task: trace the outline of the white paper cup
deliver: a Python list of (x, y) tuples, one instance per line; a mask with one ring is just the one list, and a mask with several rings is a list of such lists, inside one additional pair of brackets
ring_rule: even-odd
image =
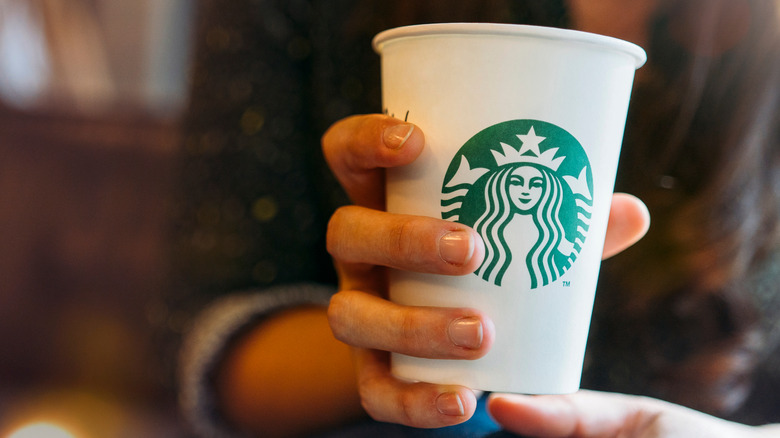
[(375, 36), (374, 47), (381, 56), (383, 100), (386, 113), (419, 125), (425, 133), (426, 146), (421, 156), (411, 165), (387, 172), (387, 208), (390, 212), (437, 217), (464, 223), (476, 229), (485, 240), (486, 260), (475, 274), (458, 277), (392, 271), (389, 297), (396, 303), (417, 306), (472, 307), (486, 312), (495, 324), (496, 338), (490, 353), (478, 360), (432, 360), (393, 354), (392, 372), (403, 379), (461, 385), (483, 390), (534, 394), (574, 392), (578, 389), (620, 148), (635, 70), (645, 62), (645, 52), (636, 45), (612, 38), (575, 31), (522, 25), (449, 23), (392, 29)]

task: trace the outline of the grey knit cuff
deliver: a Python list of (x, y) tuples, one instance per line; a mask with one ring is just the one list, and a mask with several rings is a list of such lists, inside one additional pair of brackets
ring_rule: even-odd
[(282, 309), (306, 305), (316, 305), (327, 306), (331, 295), (336, 291), (331, 287), (312, 284), (297, 284), (234, 294), (218, 300), (201, 313), (186, 336), (180, 353), (179, 372), (179, 399), (182, 411), (193, 430), (198, 436), (219, 438), (234, 438), (242, 436), (228, 426), (220, 414), (212, 379), (214, 369), (222, 357), (225, 349), (229, 342), (250, 325), (255, 324), (262, 318)]

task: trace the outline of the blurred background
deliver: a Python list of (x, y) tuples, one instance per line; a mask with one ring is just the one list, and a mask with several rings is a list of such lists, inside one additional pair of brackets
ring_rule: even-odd
[(177, 415), (171, 388), (156, 348), (152, 327), (181, 324), (160, 299), (166, 278), (166, 222), (172, 194), (181, 115), (186, 106), (194, 0), (0, 0), (0, 438), (185, 437)]

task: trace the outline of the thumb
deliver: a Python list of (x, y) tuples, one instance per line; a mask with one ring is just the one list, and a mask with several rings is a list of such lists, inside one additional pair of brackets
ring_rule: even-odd
[(492, 394), (488, 401), (488, 411), (493, 418), (506, 429), (518, 434), (542, 437), (582, 437), (613, 436), (621, 431), (640, 430), (657, 416), (654, 409), (649, 409), (633, 398), (617, 394), (597, 393), (582, 391), (574, 394), (533, 396), (513, 394)]

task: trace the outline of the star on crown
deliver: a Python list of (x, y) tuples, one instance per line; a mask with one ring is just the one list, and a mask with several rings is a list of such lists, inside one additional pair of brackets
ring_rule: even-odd
[[(498, 166), (514, 163), (536, 163), (557, 172), (561, 164), (565, 160), (566, 156), (555, 156), (560, 148), (551, 148), (542, 153), (538, 145), (547, 138), (536, 135), (535, 131), (532, 126), (527, 134), (516, 136), (523, 142), (519, 150), (512, 146), (503, 142), (499, 142), (502, 147), (502, 152), (491, 150), (494, 158)], [(478, 167), (472, 168), (464, 154), (461, 158), (458, 169), (445, 187), (454, 187), (465, 184), (473, 185), (480, 177), (489, 172), (489, 169)], [(563, 179), (568, 183), (574, 194), (579, 194), (589, 200), (593, 198), (587, 185), (587, 168), (583, 167), (578, 176), (563, 175)]]
[(542, 153), (540, 152), (539, 145), (546, 137), (537, 136), (532, 125), (527, 135), (516, 135), (522, 142), (522, 147), (518, 150), (508, 144), (501, 142), (502, 152), (491, 150), (497, 165), (501, 166), (512, 163), (535, 163), (546, 167), (556, 172), (566, 157), (564, 156), (556, 157), (559, 148), (551, 148)]

